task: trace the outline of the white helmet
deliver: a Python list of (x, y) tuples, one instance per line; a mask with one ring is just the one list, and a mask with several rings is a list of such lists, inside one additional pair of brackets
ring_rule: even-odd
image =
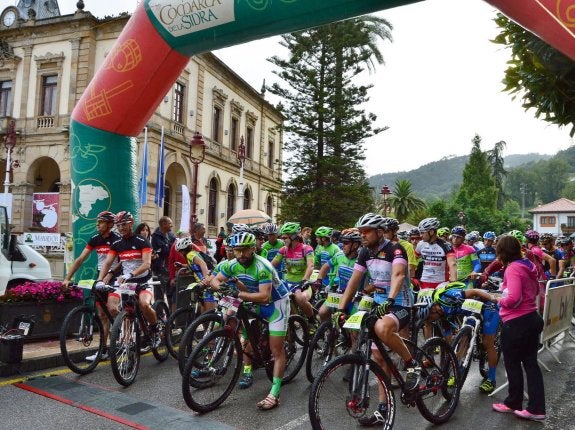
[(419, 223), (418, 228), (421, 233), (426, 232), (430, 230), (436, 230), (439, 228), (440, 224), (439, 220), (436, 218), (425, 218)]
[(356, 228), (380, 228), (382, 223), (385, 219), (379, 214), (371, 213), (367, 213), (359, 218), (355, 225)]
[(262, 227), (263, 233), (268, 235), (271, 234), (278, 234), (278, 228), (275, 224), (271, 223), (264, 223)]
[(193, 245), (193, 242), (190, 236), (186, 237), (185, 237), (177, 239), (175, 244), (175, 248), (177, 251), (181, 251), (186, 249)]
[(247, 233), (251, 233), (252, 229), (246, 224), (234, 224), (232, 227), (232, 234), (242, 233), (246, 232)]

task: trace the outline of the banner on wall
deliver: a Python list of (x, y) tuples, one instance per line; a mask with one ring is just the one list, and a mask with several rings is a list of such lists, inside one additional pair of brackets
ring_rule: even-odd
[(181, 221), (179, 230), (185, 232), (189, 232), (190, 228), (190, 194), (187, 186), (182, 184), (182, 200)]
[(43, 193), (33, 193), (32, 222), (32, 227), (42, 230), (46, 232), (57, 233), (58, 229), (59, 197), (59, 193), (55, 192), (54, 193), (47, 192)]

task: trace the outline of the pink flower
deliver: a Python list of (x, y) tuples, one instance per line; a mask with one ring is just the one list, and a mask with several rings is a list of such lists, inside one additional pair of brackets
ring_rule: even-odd
[(61, 282), (57, 281), (44, 281), (36, 283), (32, 282), (27, 282), (23, 284), (6, 291), (4, 295), (0, 297), (0, 303), (9, 302), (31, 302), (54, 301), (62, 302), (67, 299), (82, 299), (83, 295), (81, 290), (75, 287), (64, 289)]

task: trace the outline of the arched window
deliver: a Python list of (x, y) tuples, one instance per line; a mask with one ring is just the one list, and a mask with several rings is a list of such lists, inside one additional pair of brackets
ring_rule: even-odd
[(236, 201), (237, 197), (236, 192), (236, 188), (234, 184), (230, 184), (228, 188), (227, 205), (227, 219), (228, 219), (235, 213), (236, 209)]
[(244, 192), (244, 193), (243, 209), (249, 209), (250, 207), (251, 197), (251, 193), (249, 189), (250, 188), (246, 188)]
[(217, 204), (218, 188), (218, 184), (216, 178), (212, 178), (210, 181), (209, 186), (208, 211), (208, 226), (217, 226)]
[(266, 213), (271, 217), (272, 217), (273, 207), (273, 201), (271, 196), (268, 196), (266, 200)]

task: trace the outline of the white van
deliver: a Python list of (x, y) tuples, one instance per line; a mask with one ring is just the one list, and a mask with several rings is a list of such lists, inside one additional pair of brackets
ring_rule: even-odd
[(49, 261), (36, 251), (27, 245), (18, 242), (16, 235), (11, 235), (8, 221), (7, 210), (5, 206), (0, 206), (0, 295), (4, 294), (5, 290), (28, 281), (49, 280), (52, 276)]

